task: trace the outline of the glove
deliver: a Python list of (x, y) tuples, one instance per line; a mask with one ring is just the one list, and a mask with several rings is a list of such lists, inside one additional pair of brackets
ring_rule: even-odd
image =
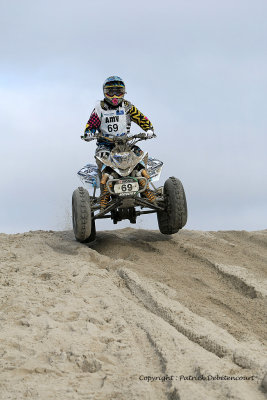
[(90, 131), (88, 131), (84, 133), (84, 136), (81, 136), (81, 140), (82, 139), (86, 141), (90, 141), (94, 139), (95, 137), (95, 129), (94, 131), (92, 130)]
[(149, 130), (147, 132), (146, 130), (147, 139), (150, 139), (157, 136), (155, 134), (154, 131), (150, 130)]

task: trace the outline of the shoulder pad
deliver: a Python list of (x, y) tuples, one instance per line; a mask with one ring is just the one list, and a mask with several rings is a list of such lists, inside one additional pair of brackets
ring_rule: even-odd
[(130, 102), (126, 100), (125, 101), (124, 99), (123, 104), (126, 109), (126, 113), (127, 112), (131, 109), (132, 105), (131, 102)]

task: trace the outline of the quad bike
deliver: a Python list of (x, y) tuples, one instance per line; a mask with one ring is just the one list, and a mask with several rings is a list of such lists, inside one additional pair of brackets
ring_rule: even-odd
[[(96, 236), (95, 219), (111, 218), (114, 224), (127, 218), (132, 223), (136, 223), (136, 218), (142, 214), (157, 213), (158, 224), (160, 232), (167, 235), (174, 234), (184, 227), (187, 221), (187, 206), (185, 194), (181, 181), (173, 176), (167, 179), (163, 187), (155, 188), (153, 181), (159, 180), (163, 164), (162, 162), (148, 156), (147, 152), (137, 151), (136, 143), (141, 140), (146, 140), (148, 136), (144, 133), (131, 136), (118, 136), (108, 139), (115, 144), (110, 152), (96, 153), (96, 160), (98, 165), (88, 164), (80, 170), (78, 174), (83, 183), (93, 188), (92, 197), (84, 187), (80, 187), (73, 192), (72, 201), (72, 212), (73, 228), (76, 240), (83, 243), (94, 241)], [(101, 187), (101, 195), (96, 197), (96, 189)], [(153, 188), (149, 189), (149, 182)], [(102, 137), (97, 135), (96, 140)]]

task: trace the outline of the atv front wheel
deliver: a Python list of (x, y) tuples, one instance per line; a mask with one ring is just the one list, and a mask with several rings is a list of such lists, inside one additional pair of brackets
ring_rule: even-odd
[(164, 211), (157, 211), (158, 224), (160, 232), (168, 235), (176, 233), (182, 228), (184, 227), (187, 221), (187, 204), (184, 190), (182, 184), (180, 180), (174, 177), (170, 177), (164, 184), (164, 191), (165, 201), (166, 207)]
[(88, 191), (82, 187), (80, 187), (74, 191), (72, 197), (72, 213), (73, 229), (76, 240), (82, 243), (93, 241), (95, 238), (96, 233), (95, 228), (95, 222), (92, 218), (92, 215), (90, 201), (90, 197)]

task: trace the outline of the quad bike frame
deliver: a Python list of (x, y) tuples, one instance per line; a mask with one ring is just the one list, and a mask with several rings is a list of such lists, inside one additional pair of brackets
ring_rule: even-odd
[[(148, 188), (148, 179), (143, 176), (123, 176), (117, 178), (110, 176), (105, 184), (107, 190), (104, 192), (109, 194), (111, 199), (103, 210), (100, 205), (100, 197), (96, 197), (96, 186), (94, 186), (93, 196), (89, 196), (88, 192), (85, 188), (80, 187), (73, 192), (72, 203), (72, 212), (74, 233), (77, 241), (82, 242), (90, 242), (94, 240), (96, 236), (95, 221), (98, 219), (110, 218), (115, 225), (120, 221), (127, 219), (132, 223), (136, 223), (137, 217), (144, 214), (156, 213), (160, 232), (169, 235), (174, 234), (184, 227), (187, 221), (187, 204), (184, 189), (180, 180), (174, 177), (167, 179), (163, 187), (157, 188), (152, 184), (155, 200), (153, 203), (141, 195)], [(133, 179), (138, 182), (141, 178), (145, 183), (139, 187), (135, 193), (131, 192), (130, 194), (115, 193), (113, 189), (114, 185), (119, 181), (121, 182)], [(133, 137), (134, 138), (140, 138), (140, 134)], [(123, 139), (126, 143), (127, 139)]]

